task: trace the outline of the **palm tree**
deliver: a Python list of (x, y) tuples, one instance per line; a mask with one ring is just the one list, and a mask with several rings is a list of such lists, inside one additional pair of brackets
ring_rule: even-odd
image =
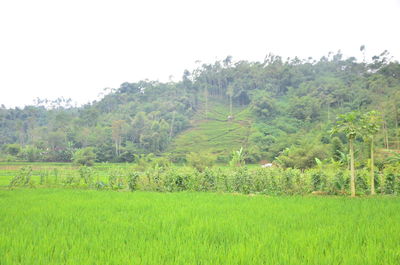
[(350, 181), (351, 191), (351, 196), (355, 198), (355, 177), (354, 154), (354, 141), (356, 137), (360, 135), (361, 128), (360, 123), (361, 114), (357, 111), (353, 111), (348, 113), (340, 115), (339, 116), (335, 126), (332, 130), (330, 134), (340, 133), (340, 132), (344, 133), (348, 139), (349, 143), (350, 163), (350, 169), (351, 177)]

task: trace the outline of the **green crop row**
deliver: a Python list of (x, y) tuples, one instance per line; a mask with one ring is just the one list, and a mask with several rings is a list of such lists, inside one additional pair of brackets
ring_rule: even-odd
[[(242, 193), (246, 194), (255, 193), (272, 195), (319, 194), (343, 195), (349, 192), (349, 174), (346, 169), (338, 168), (317, 168), (306, 170), (274, 168), (249, 168), (245, 167), (207, 168), (201, 172), (190, 167), (172, 167), (167, 165), (161, 166), (157, 164), (140, 170), (136, 167), (115, 167), (105, 170), (95, 169), (86, 167), (64, 170), (53, 169), (49, 170), (34, 170), (30, 167), (24, 167), (15, 173), (8, 184), (9, 188), (20, 186), (39, 187), (52, 187), (56, 186), (97, 189), (158, 191), (163, 192), (188, 191), (205, 191)], [(375, 185), (380, 194), (400, 194), (400, 169), (396, 167), (388, 167), (382, 172), (375, 172)], [(370, 180), (370, 174), (366, 169), (357, 170), (356, 186), (358, 194), (369, 194)]]

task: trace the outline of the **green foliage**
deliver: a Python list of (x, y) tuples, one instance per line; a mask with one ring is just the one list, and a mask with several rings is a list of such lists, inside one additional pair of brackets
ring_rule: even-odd
[[(340, 115), (335, 131), (345, 145), (347, 136), (353, 139), (356, 134), (368, 140), (374, 135), (377, 157), (384, 142), (385, 149), (399, 149), (399, 117), (400, 99), (399, 62), (390, 60), (390, 54), (386, 51), (374, 57), (372, 62), (358, 62), (355, 57), (345, 58), (340, 52), (323, 57), (319, 60), (292, 58), (285, 59), (269, 53), (262, 62), (224, 60), (200, 65), (192, 71), (185, 70), (181, 81), (164, 83), (156, 81), (141, 81), (134, 83), (123, 83), (119, 87), (107, 89), (102, 99), (80, 107), (74, 107), (67, 101), (59, 99), (53, 102), (38, 100), (36, 105), (12, 109), (0, 108), (0, 135), (1, 161), (55, 161), (72, 162), (75, 150), (91, 147), (96, 155), (95, 162), (134, 162), (134, 158), (151, 153), (159, 157), (168, 153), (172, 161), (183, 163), (189, 152), (214, 154), (222, 164), (230, 154), (242, 146), (246, 148), (246, 162), (256, 163), (261, 160), (271, 161), (293, 145), (298, 145), (305, 139), (320, 139), (321, 143), (312, 142), (326, 148), (330, 141), (326, 134), (335, 116)], [(367, 149), (358, 148), (360, 163), (365, 164)], [(361, 129), (357, 134), (352, 127), (344, 128), (344, 124), (359, 124)], [(339, 160), (338, 149), (331, 154), (335, 160)], [(377, 131), (380, 125), (385, 129)], [(379, 108), (379, 113), (372, 111)]]
[(230, 166), (234, 166), (239, 167), (243, 166), (245, 163), (245, 161), (243, 149), (241, 146), (240, 150), (232, 152), (232, 157), (230, 162)]
[(393, 152), (392, 151), (391, 156), (389, 156), (386, 160), (387, 163), (392, 164), (400, 164), (400, 153), (397, 153)]
[(79, 169), (79, 173), (82, 180), (83, 178), (84, 183), (89, 186), (93, 184), (93, 171), (90, 167), (86, 166), (81, 166)]
[(210, 168), (213, 164), (215, 160), (213, 156), (205, 153), (198, 153), (190, 152), (186, 157), (186, 159), (189, 165), (196, 169), (200, 172), (203, 172), (206, 168)]
[(40, 161), (41, 157), (41, 150), (34, 146), (29, 146), (29, 145), (22, 149), (23, 156), (25, 160), (29, 162), (33, 162)]
[(319, 104), (318, 99), (315, 98), (310, 96), (306, 96), (304, 97), (298, 98), (296, 97), (291, 99), (289, 111), (292, 117), (304, 121), (309, 122), (318, 118), (320, 114), (320, 108)]
[(138, 156), (136, 159), (136, 164), (135, 166), (136, 170), (143, 171), (147, 169), (152, 168), (153, 169), (157, 167), (160, 168), (167, 168), (171, 166), (171, 163), (168, 158), (164, 157), (156, 157), (154, 154), (150, 153), (150, 154)]
[(17, 156), (21, 151), (21, 146), (18, 144), (9, 144), (4, 147), (6, 153), (13, 156)]
[(366, 113), (363, 113), (361, 119), (362, 132), (365, 138), (371, 138), (380, 130), (382, 123), (382, 118), (380, 114), (376, 111), (373, 110)]
[(129, 172), (128, 179), (128, 187), (130, 191), (133, 191), (137, 189), (137, 184), (139, 176), (140, 175), (136, 172), (131, 172), (130, 174)]
[(201, 174), (196, 177), (200, 178), (199, 182), (199, 186), (198, 190), (205, 191), (215, 191), (216, 189), (217, 183), (217, 179), (220, 174), (220, 172), (217, 172), (212, 170), (208, 168), (206, 168)]
[(77, 150), (74, 154), (73, 157), (73, 161), (76, 165), (93, 166), (94, 164), (95, 158), (96, 156), (93, 150), (93, 148), (89, 147), (86, 148)]
[(362, 115), (360, 112), (356, 111), (352, 111), (345, 114), (338, 115), (338, 119), (335, 126), (331, 131), (331, 135), (338, 133), (344, 133), (348, 139), (352, 139), (354, 140), (357, 136), (361, 136), (363, 131), (362, 126)]
[[(0, 171), (3, 176), (8, 175), (9, 187), (26, 186), (33, 187), (34, 183), (38, 183), (42, 187), (57, 187), (62, 186), (74, 188), (80, 188), (104, 190), (108, 189), (115, 190), (136, 190), (166, 192), (186, 191), (221, 192), (231, 192), (249, 194), (288, 195), (301, 194), (305, 195), (314, 192), (321, 194), (347, 195), (350, 183), (350, 177), (347, 168), (338, 161), (314, 159), (317, 166), (310, 169), (279, 168), (275, 166), (264, 168), (251, 166), (235, 167), (218, 167), (206, 168), (201, 172), (194, 168), (190, 167), (162, 166), (157, 163), (151, 164), (141, 170), (130, 164), (119, 165), (111, 164), (97, 164), (93, 167), (84, 166), (79, 168), (68, 166), (54, 166), (47, 165), (41, 168), (38, 165), (19, 167), (11, 171)], [(376, 172), (375, 180), (376, 192), (386, 194), (398, 194), (400, 182), (400, 164), (386, 164), (382, 172)], [(356, 193), (361, 195), (370, 194), (370, 170), (358, 167), (356, 181)], [(8, 183), (0, 179), (0, 186)]]
[(344, 153), (344, 149), (343, 144), (339, 137), (333, 137), (332, 140), (332, 158), (336, 161), (342, 161), (342, 158)]
[(383, 183), (381, 183), (381, 192), (385, 194), (394, 194), (399, 195), (400, 193), (400, 165), (388, 165), (384, 170), (383, 175), (384, 173)]
[(6, 155), (2, 154), (1, 156), (0, 154), (0, 162), (13, 162), (18, 161), (18, 158), (14, 156), (10, 155)]
[(113, 168), (109, 174), (108, 177), (108, 185), (111, 189), (116, 190), (124, 189), (126, 185), (126, 182), (128, 182), (128, 188), (131, 188), (131, 184), (133, 188), (134, 187), (135, 187), (134, 179), (132, 179), (130, 175), (129, 175), (121, 168)]
[(265, 95), (259, 95), (255, 96), (251, 107), (254, 113), (259, 117), (265, 119), (269, 119), (275, 116), (278, 112), (276, 104), (274, 99)]
[(199, 109), (198, 113), (192, 118), (192, 127), (177, 136), (172, 142), (167, 151), (172, 154), (174, 162), (183, 162), (187, 154), (191, 152), (200, 152), (211, 153), (225, 158), (229, 156), (233, 150), (237, 150), (247, 142), (251, 123), (251, 113), (249, 108), (240, 106), (233, 106), (233, 118), (229, 119), (230, 114), (225, 102), (221, 100), (216, 99), (208, 101), (208, 119), (204, 118), (203, 110)]
[(281, 155), (276, 158), (277, 163), (286, 168), (292, 168), (305, 169), (314, 167), (316, 164), (316, 158), (320, 160), (327, 159), (328, 155), (325, 147), (321, 146), (306, 145), (304, 146), (293, 146), (283, 151)]
[(18, 186), (24, 186), (28, 185), (31, 187), (33, 186), (33, 182), (31, 177), (32, 175), (32, 167), (28, 166), (26, 167), (22, 167), (17, 174), (17, 175), (12, 178), (9, 184), (9, 188), (12, 188)]
[(239, 168), (238, 170), (234, 171), (233, 176), (233, 182), (234, 180), (233, 187), (233, 191), (239, 192), (241, 193), (248, 194), (255, 189), (253, 189), (253, 184), (252, 175), (248, 172), (247, 168)]

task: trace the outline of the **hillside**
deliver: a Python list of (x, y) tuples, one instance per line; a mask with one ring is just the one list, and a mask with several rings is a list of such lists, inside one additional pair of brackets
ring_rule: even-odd
[[(381, 160), (400, 149), (400, 64), (392, 59), (387, 51), (367, 61), (359, 62), (353, 57), (344, 58), (340, 52), (316, 59), (283, 58), (269, 53), (262, 62), (235, 61), (229, 56), (224, 60), (202, 65), (192, 71), (185, 70), (181, 81), (164, 83), (146, 80), (134, 83), (123, 83), (119, 88), (107, 90), (103, 99), (78, 107), (69, 106), (67, 101), (60, 100), (50, 103), (45, 100), (38, 100), (36, 105), (10, 109), (0, 106), (0, 161), (37, 161), (70, 162), (78, 152), (92, 153), (97, 162), (132, 162), (147, 154), (166, 157), (174, 161), (184, 161), (189, 152), (209, 154), (220, 162), (228, 162), (232, 151), (243, 147), (247, 163), (256, 163), (261, 160), (276, 161), (287, 167), (307, 168), (315, 165), (315, 158), (322, 160), (339, 159), (339, 155), (347, 152), (347, 139), (345, 134), (337, 134), (332, 137), (329, 132), (339, 115), (355, 111), (363, 114), (375, 109), (380, 117), (379, 130), (374, 139), (377, 150), (381, 150)], [(357, 155), (365, 162), (369, 151), (362, 144), (364, 139), (360, 136), (357, 140)]]
[(251, 128), (252, 122), (251, 113), (248, 106), (233, 106), (232, 111), (232, 116), (230, 117), (229, 103), (218, 100), (209, 101), (207, 116), (205, 112), (204, 102), (199, 110), (193, 117), (191, 121), (191, 127), (177, 135), (166, 152), (172, 153), (177, 158), (184, 158), (186, 154), (190, 152), (203, 153), (208, 153), (216, 156), (221, 160), (227, 160), (227, 158), (233, 150), (237, 150), (243, 147), (247, 147), (249, 143), (249, 137), (251, 133)]

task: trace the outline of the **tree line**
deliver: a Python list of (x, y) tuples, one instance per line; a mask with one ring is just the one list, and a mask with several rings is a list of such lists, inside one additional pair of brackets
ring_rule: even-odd
[[(262, 62), (234, 61), (231, 56), (211, 64), (200, 64), (193, 71), (185, 70), (180, 81), (164, 83), (146, 80), (134, 83), (124, 83), (117, 89), (105, 89), (103, 98), (79, 107), (66, 100), (53, 101), (37, 100), (36, 104), (22, 108), (0, 108), (0, 135), (1, 161), (19, 160), (36, 161), (72, 161), (77, 150), (89, 148), (93, 153), (97, 162), (130, 162), (145, 154), (165, 154), (175, 137), (191, 126), (191, 118), (200, 112), (207, 120), (211, 101), (216, 100), (225, 103), (233, 120), (232, 106), (240, 105), (250, 108), (252, 115), (250, 121), (251, 131), (248, 144), (244, 149), (246, 162), (279, 161), (283, 166), (303, 169), (316, 166), (315, 158), (322, 160), (330, 158), (340, 159), (340, 153), (346, 152), (351, 140), (344, 132), (331, 139), (329, 133), (338, 115), (355, 111), (366, 113), (372, 110), (379, 111), (380, 129), (374, 136), (373, 140), (377, 145), (377, 164), (386, 159), (381, 149), (399, 150), (400, 66), (386, 51), (366, 61), (359, 62), (355, 57), (344, 58), (340, 51), (317, 59), (284, 58), (269, 53)], [(369, 152), (360, 147), (357, 154), (361, 158), (368, 157)], [(369, 139), (361, 137), (354, 141), (356, 145)], [(229, 162), (232, 153), (227, 149), (226, 155)]]

